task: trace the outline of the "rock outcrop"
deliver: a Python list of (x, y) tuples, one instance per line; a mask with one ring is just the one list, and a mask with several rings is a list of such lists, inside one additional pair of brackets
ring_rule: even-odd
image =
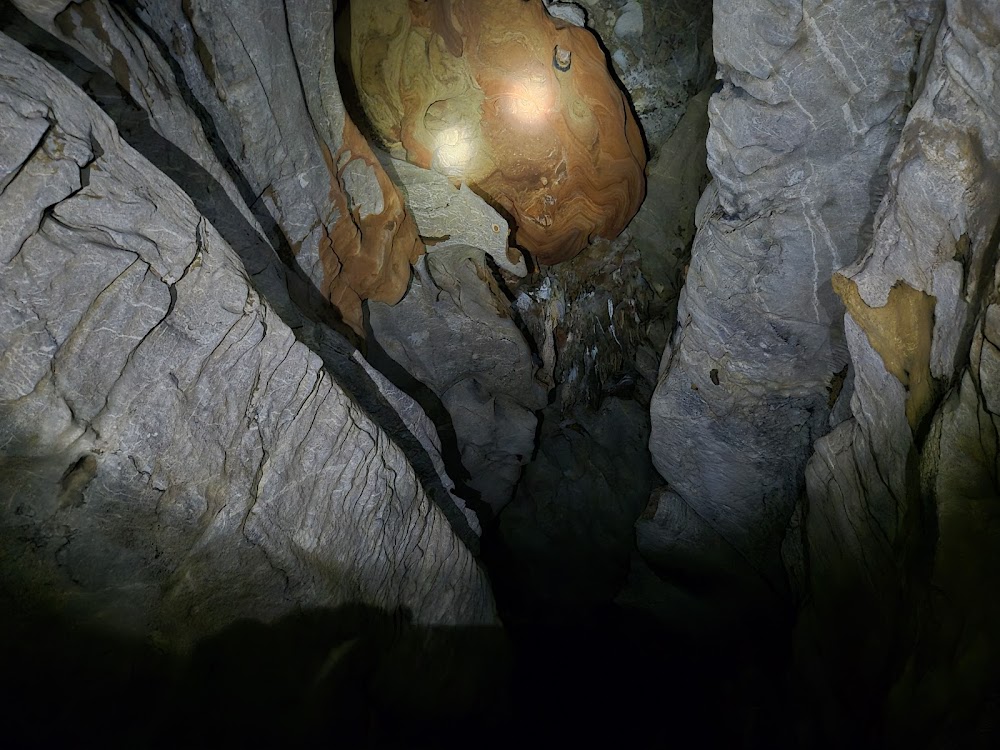
[(510, 499), (514, 487), (533, 452), (537, 421), (534, 413), (546, 404), (546, 388), (536, 377), (536, 367), (528, 344), (515, 322), (513, 309), (486, 267), (483, 250), (461, 245), (434, 249), (417, 263), (409, 292), (396, 306), (370, 302), (368, 320), (372, 330), (371, 345), (380, 347), (383, 352), (369, 351), (372, 362), (387, 372), (400, 371), (426, 387), (441, 404), (426, 403), (427, 412), (437, 417), (440, 431), (455, 439), (461, 465), (469, 474), (467, 483), (496, 514)]
[(712, 4), (701, 0), (675, 0), (669, 3), (610, 0), (579, 0), (586, 11), (586, 24), (598, 34), (610, 57), (613, 68), (628, 93), (643, 132), (652, 159), (658, 158), (660, 146), (666, 142), (687, 110), (688, 99), (708, 84), (714, 69), (712, 49)]
[[(976, 747), (991, 735), (998, 684), (1000, 616), (993, 593), (1000, 566), (997, 550), (1000, 516), (998, 468), (998, 362), (1000, 199), (1000, 127), (996, 113), (1000, 94), (1000, 8), (985, 0), (951, 0), (931, 5), (915, 91), (916, 100), (889, 165), (887, 190), (875, 218), (873, 239), (863, 255), (834, 279), (847, 308), (845, 323), (855, 383), (849, 418), (819, 442), (807, 468), (808, 491), (786, 552), (798, 593), (806, 603), (798, 626), (799, 665), (810, 694), (825, 697), (826, 714), (819, 725), (834, 746), (857, 740), (857, 726), (882, 726), (892, 745)], [(837, 721), (836, 715), (857, 718), (856, 724)]]
[[(997, 747), (1000, 694), (1000, 76), (1000, 9), (995, 0), (715, 2), (714, 63), (705, 44), (710, 12), (699, 0), (448, 0), (248, 0), (0, 0), (0, 663), (13, 690), (13, 733), (49, 747), (96, 735), (118, 744), (322, 744), (447, 747), (480, 735), (505, 748), (529, 736), (542, 743), (792, 747)], [(509, 645), (520, 659), (509, 691)]]
[(884, 180), (885, 159), (895, 144), (906, 110), (910, 73), (917, 55), (917, 24), (900, 5), (840, 2), (787, 4), (779, 15), (771, 3), (716, 4), (714, 40), (721, 90), (711, 98), (708, 162), (715, 181), (702, 197), (698, 231), (678, 311), (679, 326), (665, 354), (652, 407), (651, 449), (656, 466), (676, 494), (778, 587), (783, 576), (778, 551), (814, 441), (829, 429), (828, 414), (849, 360), (842, 331), (842, 305), (830, 284), (833, 272), (854, 260), (867, 235)]
[(603, 52), (592, 32), (548, 15), (542, 2), (465, 0), (448, 3), (410, 3), (404, 0), (350, 3), (350, 66), (361, 105), (376, 134), (390, 147), (418, 166), (433, 169), (465, 183), (513, 218), (514, 240), (541, 263), (555, 263), (575, 256), (595, 237), (613, 239), (626, 226), (643, 200), (645, 155), (641, 134), (625, 97), (609, 73)]
[(526, 261), (520, 251), (508, 245), (509, 229), (507, 221), (464, 183), (456, 188), (445, 175), (391, 157), (379, 150), (380, 161), (403, 194), (406, 209), (414, 219), (421, 237), (430, 251), (459, 246), (479, 249), (489, 256), (497, 267), (516, 277), (524, 277), (527, 273)]
[(367, 143), (344, 110), (334, 69), (333, 7), (301, 0), (285, 2), (136, 2), (127, 6), (102, 0), (40, 4), (14, 0), (28, 17), (99, 64), (149, 117), (153, 128), (215, 179), (241, 212), (251, 211), (263, 227), (271, 243), (290, 263), (293, 255), (307, 283), (313, 285), (357, 334), (362, 332), (361, 300), (370, 298), (395, 303), (406, 290), (410, 265), (422, 251), (414, 224), (402, 207), (402, 200)]
[[(301, 337), (317, 339), (333, 369), (303, 344), (252, 284), (239, 258), (181, 190), (121, 139), (114, 125), (79, 88), (5, 35), (0, 38), (0, 221), (0, 566), (6, 613), (51, 607), (79, 624), (89, 622), (181, 647), (244, 616), (269, 621), (299, 607), (329, 607), (351, 602), (390, 612), (399, 610), (423, 624), (488, 624), (496, 622), (488, 582), (471, 552), (458, 538), (471, 533), (470, 521), (446, 508), (448, 494), (439, 477), (417, 472), (400, 441), (422, 430), (420, 419), (402, 420), (409, 399), (365, 369), (340, 337), (302, 324)], [(391, 437), (365, 400), (381, 402), (394, 420)]]

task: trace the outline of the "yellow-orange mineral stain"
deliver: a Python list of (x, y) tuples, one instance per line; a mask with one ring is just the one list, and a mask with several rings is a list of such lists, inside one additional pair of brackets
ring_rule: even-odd
[[(363, 337), (362, 299), (373, 299), (391, 304), (398, 302), (405, 292), (409, 281), (410, 266), (424, 251), (414, 221), (405, 210), (401, 197), (354, 123), (347, 117), (343, 134), (343, 144), (336, 154), (324, 153), (331, 176), (330, 199), (338, 214), (339, 219), (326, 229), (320, 251), (324, 274), (322, 293), (338, 311), (344, 320), (359, 336)], [(383, 211), (362, 216), (360, 209), (351, 210), (339, 175), (352, 159), (362, 159), (375, 173), (384, 201)], [(348, 157), (342, 166), (337, 166), (344, 155)]]
[(351, 4), (351, 66), (364, 111), (381, 138), (403, 149), (408, 160), (462, 181), (514, 219), (513, 240), (543, 263), (555, 263), (576, 256), (594, 237), (615, 238), (636, 213), (645, 193), (645, 155), (640, 131), (624, 96), (607, 69), (604, 53), (591, 32), (549, 17), (540, 0), (368, 0)]

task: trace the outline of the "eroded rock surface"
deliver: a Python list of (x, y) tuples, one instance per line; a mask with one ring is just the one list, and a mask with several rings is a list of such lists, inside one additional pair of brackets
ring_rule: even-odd
[(645, 2), (614, 0), (579, 0), (587, 15), (587, 25), (598, 33), (609, 54), (613, 68), (627, 91), (642, 128), (652, 160), (658, 156), (660, 147), (669, 137), (687, 109), (688, 99), (709, 84), (714, 68), (712, 49), (712, 6), (703, 0), (673, 0), (669, 2)]
[(832, 273), (855, 258), (878, 200), (885, 158), (898, 139), (917, 50), (917, 30), (901, 6), (840, 1), (833, 3), (806, 2), (778, 15), (770, 3), (716, 4), (714, 42), (722, 88), (709, 103), (708, 163), (715, 180), (699, 207), (701, 219), (678, 312), (679, 326), (665, 355), (652, 408), (652, 450), (655, 464), (674, 491), (773, 582), (782, 579), (778, 549), (814, 440), (827, 431), (832, 392), (848, 360), (842, 332), (842, 305), (830, 284)]
[[(5, 224), (0, 246), (0, 530), (4, 595), (21, 605), (53, 608), (74, 619), (182, 645), (244, 616), (269, 621), (295, 608), (356, 602), (386, 611), (406, 610), (417, 623), (488, 624), (495, 618), (486, 577), (401, 449), (259, 296), (235, 254), (180, 190), (121, 140), (113, 124), (80, 89), (8, 38), (0, 35), (0, 217)], [(402, 403), (408, 400), (383, 381), (377, 385)], [(362, 370), (340, 353), (345, 369)]]
[[(1000, 88), (1000, 9), (992, 2), (957, 0), (928, 6), (931, 24), (925, 37), (915, 102), (890, 163), (888, 188), (875, 218), (874, 238), (861, 259), (842, 271), (837, 284), (847, 306), (846, 327), (855, 379), (850, 418), (819, 443), (807, 469), (808, 495), (786, 555), (798, 589), (808, 600), (797, 632), (805, 684), (828, 700), (829, 711), (884, 723), (893, 744), (976, 746), (992, 733), (989, 716), (995, 716), (998, 617), (992, 593), (997, 573), (998, 498), (996, 389), (997, 245), (1000, 222), (1000, 130), (996, 114)], [(850, 728), (828, 720), (826, 729), (851, 742)]]
[(413, 217), (421, 236), (430, 251), (457, 246), (471, 247), (483, 250), (499, 268), (518, 277), (524, 277), (527, 273), (526, 261), (520, 251), (508, 245), (509, 229), (507, 221), (464, 183), (456, 188), (448, 178), (431, 170), (421, 168), (379, 152), (380, 160), (403, 194), (406, 208)]
[(242, 213), (253, 212), (275, 249), (295, 259), (308, 283), (314, 285), (355, 332), (362, 333), (361, 301), (368, 298), (394, 302), (405, 292), (410, 264), (422, 251), (413, 222), (403, 209), (401, 198), (364, 139), (344, 111), (334, 70), (333, 7), (306, 1), (244, 3), (213, 0), (179, 3), (139, 2), (126, 7), (100, 0), (79, 3), (16, 3), (29, 18), (69, 43), (108, 72), (137, 105), (148, 112), (154, 129), (214, 178)]
[(515, 219), (514, 240), (544, 264), (571, 258), (597, 236), (610, 239), (618, 235), (636, 212), (643, 198), (645, 155), (641, 134), (625, 98), (607, 70), (604, 54), (594, 36), (587, 30), (548, 15), (541, 1), (507, 0), (417, 4), (399, 0), (350, 3), (351, 69), (363, 109), (378, 135), (415, 164), (441, 172), (467, 184)]
[[(470, 473), (469, 484), (495, 512), (505, 505), (535, 446), (536, 412), (546, 404), (546, 388), (535, 376), (537, 368), (528, 344), (513, 319), (512, 308), (487, 269), (482, 249), (453, 246), (433, 250), (416, 264), (409, 292), (397, 306), (369, 303), (369, 319), (374, 339), (391, 361), (382, 368), (399, 367), (433, 392), (445, 410), (438, 415), (453, 428), (462, 464)], [(373, 352), (369, 355), (379, 365), (379, 355)]]

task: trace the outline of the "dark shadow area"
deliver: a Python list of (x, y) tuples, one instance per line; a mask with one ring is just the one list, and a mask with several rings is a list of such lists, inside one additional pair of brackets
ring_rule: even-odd
[(76, 746), (147, 748), (210, 747), (476, 748), (593, 747), (662, 748), (673, 746), (786, 748), (787, 719), (773, 711), (772, 696), (747, 668), (760, 644), (748, 636), (736, 642), (708, 642), (665, 631), (661, 625), (630, 611), (612, 607), (576, 624), (513, 626), (509, 636), (499, 628), (424, 627), (411, 622), (407, 611), (388, 612), (360, 604), (294, 612), (270, 624), (242, 620), (195, 644), (188, 653), (176, 653), (137, 637), (109, 632), (66, 616), (62, 608), (14, 599), (0, 586), (0, 669), (3, 673), (4, 745), (14, 748)]
[[(159, 134), (151, 124), (148, 114), (107, 74), (74, 49), (33, 24), (5, 0), (0, 0), (0, 30), (45, 60), (83, 89), (113, 120), (126, 141), (181, 188), (239, 256), (255, 288), (302, 342), (317, 352), (333, 380), (358, 403), (404, 453), (429, 498), (442, 510), (458, 537), (477, 555), (480, 542), (438, 475), (430, 455), (365, 369), (353, 358), (357, 349), (337, 312), (299, 268), (280, 228), (259, 202), (233, 160), (228, 156), (208, 113), (188, 95), (188, 102), (200, 119), (214, 151), (271, 240), (261, 237), (216, 179), (179, 148)], [(304, 318), (327, 327), (328, 334), (318, 349), (313, 341), (303, 340)], [(180, 91), (188, 91), (178, 66), (172, 62)], [(144, 29), (149, 37), (162, 46), (150, 29)], [(163, 58), (172, 63), (170, 53), (164, 50)], [(141, 28), (141, 23), (130, 17), (131, 21)]]
[(149, 640), (112, 632), (62, 616), (55, 608), (11, 599), (0, 587), (0, 669), (3, 673), (4, 745), (11, 748), (77, 746), (145, 748), (214, 747), (257, 747), (434, 748), (475, 746), (500, 747), (490, 742), (509, 722), (510, 651), (504, 632), (498, 628), (423, 627), (412, 623), (406, 611), (390, 612), (359, 604), (292, 613), (275, 622), (238, 621), (180, 653), (157, 647)]

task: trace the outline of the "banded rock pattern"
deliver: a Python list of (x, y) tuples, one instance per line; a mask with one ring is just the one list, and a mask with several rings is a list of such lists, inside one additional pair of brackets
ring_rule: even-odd
[(595, 237), (615, 238), (629, 222), (643, 200), (645, 155), (641, 134), (625, 98), (608, 71), (604, 55), (593, 33), (548, 15), (540, 0), (457, 0), (441, 3), (411, 3), (406, 0), (380, 0), (350, 3), (350, 62), (356, 88), (365, 112), (378, 136), (415, 165), (436, 170), (467, 184), (513, 218), (514, 241), (542, 263), (555, 263), (575, 256)]

